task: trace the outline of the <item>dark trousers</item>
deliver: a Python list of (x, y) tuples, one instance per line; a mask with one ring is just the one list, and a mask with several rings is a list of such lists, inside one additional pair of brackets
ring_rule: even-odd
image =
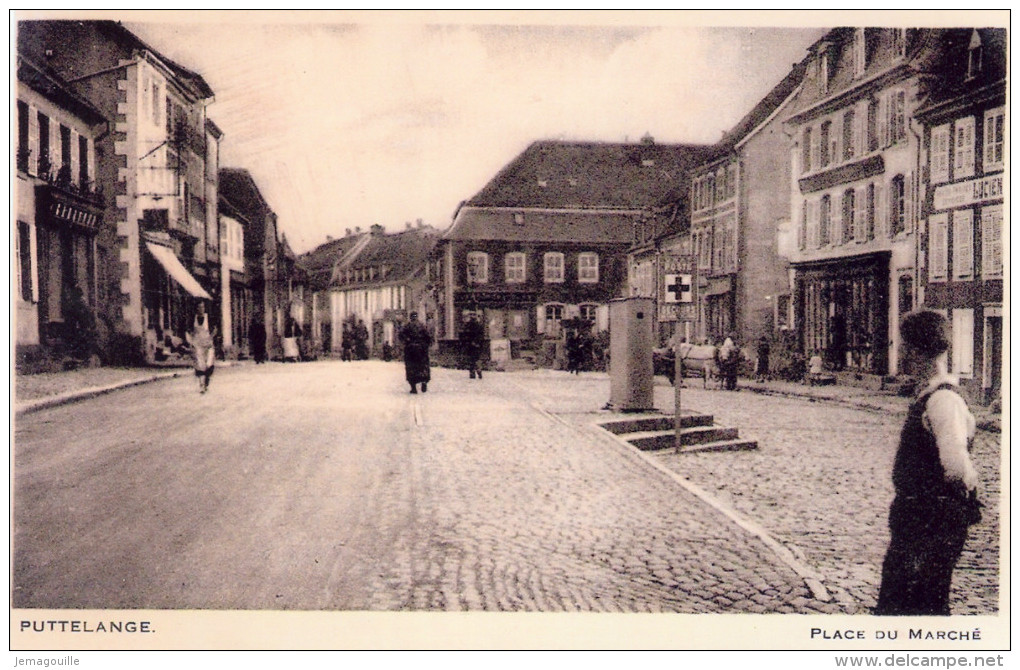
[(875, 615), (933, 615), (948, 616), (950, 612), (949, 603), (952, 575), (966, 541), (968, 526), (962, 504), (950, 498), (917, 499), (897, 497), (892, 504), (889, 520), (891, 539), (883, 564), (881, 585)]

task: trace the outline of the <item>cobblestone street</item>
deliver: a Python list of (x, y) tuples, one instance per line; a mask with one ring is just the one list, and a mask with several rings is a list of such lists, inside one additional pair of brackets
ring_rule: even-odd
[[(818, 571), (843, 613), (867, 613), (875, 603), (884, 553), (888, 543), (887, 515), (892, 496), (890, 472), (903, 415), (896, 413), (862, 410), (830, 402), (755, 393), (745, 379), (739, 393), (703, 388), (697, 379), (681, 392), (683, 407), (714, 415), (720, 425), (739, 427), (741, 436), (759, 440), (758, 451), (675, 454), (669, 450), (652, 453), (649, 457), (711, 493), (721, 503), (765, 527), (777, 540)], [(954, 577), (952, 612), (960, 614), (986, 614), (998, 611), (998, 567), (1000, 434), (979, 430), (972, 456), (981, 476), (985, 506), (983, 522), (971, 528), (969, 540)], [(517, 376), (516, 380), (538, 396), (547, 409), (582, 423), (602, 420), (594, 408), (610, 396), (607, 377), (591, 372), (578, 378), (545, 370)], [(656, 407), (665, 412), (674, 406), (674, 389), (657, 377), (655, 392)], [(907, 408), (907, 399), (886, 398), (882, 404)]]
[[(742, 391), (683, 390), (684, 407), (700, 410), (760, 441), (756, 452), (704, 453), (640, 452), (596, 425), (621, 415), (600, 409), (609, 397), (608, 377), (594, 372), (575, 376), (549, 370), (486, 374), (484, 380), (469, 380), (464, 371), (435, 369), (428, 393), (408, 396), (400, 364), (320, 362), (295, 365), (240, 366), (219, 372), (210, 395), (197, 395), (191, 378), (169, 379), (18, 417), (16, 438), (13, 601), (19, 607), (121, 607), (415, 611), (864, 613), (873, 605), (887, 536), (885, 518), (891, 494), (888, 474), (900, 418), (894, 414)], [(975, 453), (989, 502), (984, 521), (974, 529), (955, 582), (954, 613), (995, 613), (998, 593), (998, 434), (982, 433)], [(656, 401), (661, 410), (673, 405), (673, 388), (657, 380)], [(159, 442), (148, 441), (154, 409), (159, 408)], [(266, 397), (274, 397), (272, 417), (261, 414)]]

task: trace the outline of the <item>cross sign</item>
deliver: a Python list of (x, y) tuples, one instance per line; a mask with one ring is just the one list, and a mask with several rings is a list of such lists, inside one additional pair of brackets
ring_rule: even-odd
[(692, 285), (692, 275), (688, 274), (667, 274), (664, 276), (665, 282), (665, 303), (691, 303), (693, 300)]

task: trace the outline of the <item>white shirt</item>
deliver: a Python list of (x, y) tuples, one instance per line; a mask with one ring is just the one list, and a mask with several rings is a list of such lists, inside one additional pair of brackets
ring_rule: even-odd
[(919, 398), (931, 392), (921, 422), (934, 435), (939, 452), (940, 461), (943, 467), (947, 480), (962, 482), (968, 490), (975, 489), (978, 485), (979, 479), (969, 457), (969, 446), (976, 432), (976, 422), (965, 401), (956, 392), (945, 389), (931, 391), (944, 383), (957, 384), (957, 379), (950, 375), (935, 375), (918, 394)]

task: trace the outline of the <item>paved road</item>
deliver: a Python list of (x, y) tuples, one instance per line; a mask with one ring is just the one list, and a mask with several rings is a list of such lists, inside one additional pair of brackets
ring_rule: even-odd
[[(494, 373), (473, 382), (462, 372), (437, 370), (428, 394), (408, 395), (399, 364), (374, 362), (244, 366), (218, 371), (208, 395), (198, 395), (193, 378), (169, 380), (18, 418), (15, 453), (13, 603), (15, 607), (79, 608), (701, 612), (835, 612), (841, 605), (816, 601), (800, 576), (765, 545), (613, 439), (543, 410), (548, 395), (531, 391), (526, 378)], [(565, 394), (586, 392), (585, 407), (602, 405), (605, 380), (590, 389), (564, 387)]]

